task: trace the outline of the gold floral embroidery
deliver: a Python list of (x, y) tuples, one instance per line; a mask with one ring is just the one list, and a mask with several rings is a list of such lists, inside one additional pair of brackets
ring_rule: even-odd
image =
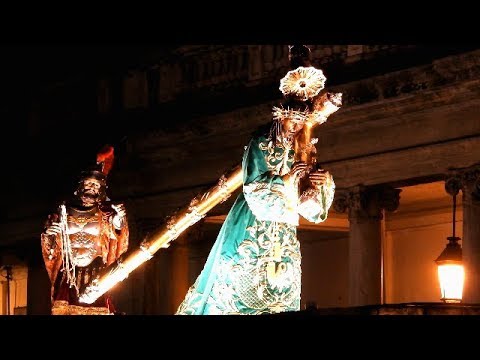
[(272, 141), (263, 141), (265, 142), (260, 142), (259, 147), (265, 154), (265, 159), (268, 167), (271, 172), (275, 175), (284, 175), (288, 173), (293, 162), (294, 158), (294, 153), (291, 148), (291, 145), (287, 143), (283, 144), (281, 143), (274, 146)]
[[(296, 237), (296, 227), (276, 222), (256, 221), (248, 230), (251, 236), (258, 240), (245, 239), (238, 247), (238, 258), (228, 259), (224, 258), (220, 259), (214, 270), (216, 278), (206, 301), (207, 313), (213, 315), (252, 315), (290, 311), (298, 311), (300, 304), (301, 276), (301, 261), (300, 246)], [(197, 307), (202, 305), (202, 294), (197, 293), (198, 277), (178, 310), (176, 314), (194, 314)]]
[(239, 246), (238, 250), (239, 258), (236, 262), (232, 259), (228, 261), (222, 260), (217, 271), (218, 277), (212, 290), (210, 303), (216, 307), (212, 312), (222, 314), (257, 314), (299, 310), (301, 282), (301, 259), (299, 243), (296, 238), (295, 227), (283, 223), (263, 221), (256, 221), (253, 226), (248, 229), (251, 236), (257, 240), (244, 240)]
[(200, 276), (198, 276), (194, 284), (190, 288), (187, 293), (187, 294), (177, 310), (176, 315), (191, 315), (195, 314), (195, 307), (202, 297), (201, 293), (197, 292), (198, 283)]

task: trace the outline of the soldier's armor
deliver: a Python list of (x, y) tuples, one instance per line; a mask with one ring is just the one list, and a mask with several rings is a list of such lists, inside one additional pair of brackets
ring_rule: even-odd
[(100, 224), (99, 213), (96, 207), (93, 209), (85, 211), (80, 211), (76, 209), (70, 209), (67, 219), (68, 226), (67, 229), (71, 245), (74, 264), (79, 267), (84, 267), (90, 265), (97, 256), (102, 256), (100, 237)]

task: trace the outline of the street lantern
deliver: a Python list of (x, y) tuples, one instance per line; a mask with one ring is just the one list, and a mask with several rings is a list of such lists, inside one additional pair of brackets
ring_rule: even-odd
[(465, 275), (462, 260), (462, 249), (459, 243), (460, 237), (455, 236), (456, 195), (457, 195), (460, 187), (447, 187), (447, 183), (446, 185), (447, 191), (453, 195), (453, 207), (452, 236), (447, 237), (448, 243), (443, 251), (435, 261), (438, 267), (438, 275), (441, 292), (441, 300), (447, 303), (460, 303), (462, 299), (463, 288)]

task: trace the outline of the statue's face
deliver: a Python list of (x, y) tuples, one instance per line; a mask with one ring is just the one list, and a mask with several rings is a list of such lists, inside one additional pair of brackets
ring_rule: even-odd
[(289, 138), (293, 138), (297, 133), (303, 129), (304, 123), (299, 121), (295, 121), (287, 118), (283, 121), (283, 131), (285, 136)]
[(87, 178), (79, 185), (78, 194), (84, 206), (89, 207), (94, 205), (98, 203), (101, 193), (101, 189), (102, 185), (100, 181), (94, 178)]

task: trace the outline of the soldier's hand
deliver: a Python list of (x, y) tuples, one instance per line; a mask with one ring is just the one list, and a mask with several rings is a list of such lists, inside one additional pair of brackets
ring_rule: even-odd
[(116, 211), (116, 214), (113, 219), (113, 223), (115, 227), (119, 229), (121, 227), (122, 223), (123, 222), (126, 215), (126, 210), (124, 204), (116, 204), (118, 205), (112, 204), (112, 208)]
[(126, 214), (126, 210), (124, 204), (116, 204), (118, 205), (112, 204), (112, 208), (116, 211), (118, 217), (124, 217)]
[(59, 222), (53, 222), (49, 225), (48, 225), (45, 231), (45, 234), (50, 235), (55, 235), (60, 234), (62, 230)]

